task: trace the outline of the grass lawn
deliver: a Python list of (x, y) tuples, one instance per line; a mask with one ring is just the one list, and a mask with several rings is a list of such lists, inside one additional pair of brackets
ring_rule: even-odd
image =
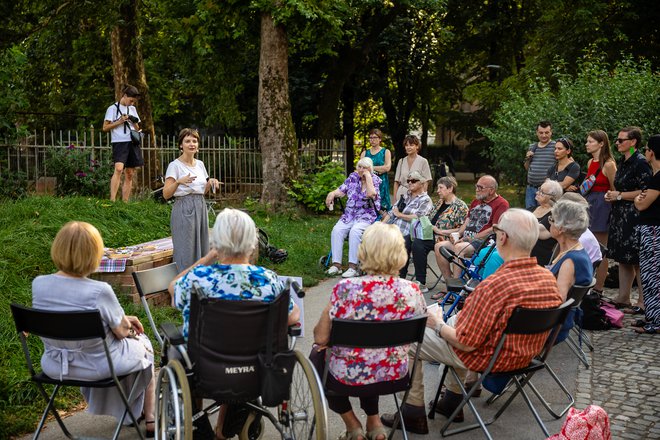
[[(31, 197), (16, 201), (3, 201), (0, 205), (0, 273), (0, 311), (0, 350), (3, 354), (0, 363), (0, 438), (6, 438), (33, 431), (45, 403), (28, 379), (24, 359), (9, 310), (10, 302), (31, 305), (31, 282), (35, 276), (54, 272), (55, 268), (50, 259), (50, 245), (59, 228), (69, 220), (80, 220), (90, 222), (100, 230), (106, 246), (113, 247), (133, 245), (170, 235), (169, 226), (170, 207), (148, 200), (125, 204), (83, 197)], [(286, 249), (289, 254), (287, 261), (278, 266), (261, 257), (260, 264), (273, 269), (283, 275), (302, 276), (304, 286), (316, 285), (324, 276), (323, 270), (318, 264), (319, 257), (328, 253), (331, 229), (339, 216), (339, 212), (323, 215), (309, 215), (294, 210), (276, 214), (266, 212), (254, 203), (247, 202), (244, 207), (249, 211), (258, 226), (266, 231), (273, 246)], [(180, 320), (179, 312), (169, 307), (162, 307), (152, 311), (156, 322)], [(521, 206), (522, 198), (515, 187), (500, 187), (500, 193), (514, 206)], [(60, 407), (72, 408), (81, 403), (80, 393), (74, 391), (63, 395), (59, 403)], [(474, 198), (474, 184), (461, 181), (458, 190), (459, 196), (468, 203)], [(128, 303), (120, 297), (127, 314), (136, 314), (146, 323), (141, 307)], [(34, 359), (40, 359), (42, 348), (41, 342), (32, 338), (31, 351)]]

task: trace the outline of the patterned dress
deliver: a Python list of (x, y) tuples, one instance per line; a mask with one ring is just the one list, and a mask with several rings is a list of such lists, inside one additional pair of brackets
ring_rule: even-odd
[[(333, 290), (331, 301), (330, 318), (380, 321), (406, 319), (426, 313), (426, 305), (422, 294), (417, 286), (411, 282), (397, 277), (385, 276), (366, 276), (359, 278), (353, 278), (340, 281)], [(329, 365), (329, 372), (341, 383), (354, 386), (396, 380), (404, 377), (408, 370), (408, 346), (380, 349), (365, 349), (333, 347)]]
[[(190, 314), (190, 295), (194, 280), (198, 283), (208, 297), (229, 300), (245, 300), (271, 302), (283, 291), (284, 286), (275, 272), (259, 266), (244, 264), (237, 264), (225, 265), (216, 263), (210, 266), (199, 265), (195, 267), (177, 281), (174, 286), (174, 294), (175, 306), (182, 311), (183, 319), (183, 335), (187, 340)], [(293, 311), (293, 299), (290, 299), (289, 312)]]
[[(382, 208), (388, 211), (391, 209), (391, 200), (388, 173), (382, 173), (378, 175), (381, 180), (379, 191), (381, 204)], [(377, 153), (375, 155), (371, 153), (371, 148), (367, 149), (365, 153), (365, 157), (371, 158), (374, 166), (383, 166), (385, 162), (386, 149), (381, 147), (381, 150)]]
[[(645, 328), (648, 332), (660, 332), (660, 269), (660, 215), (660, 196), (648, 208), (640, 213), (640, 269), (645, 309), (645, 317), (648, 324)], [(649, 189), (660, 191), (660, 172), (656, 172), (650, 182)]]
[[(613, 202), (610, 218), (608, 242), (608, 256), (619, 263), (639, 265), (639, 239), (638, 232), (639, 214), (632, 201), (622, 200)], [(639, 190), (647, 187), (651, 177), (651, 169), (645, 158), (637, 152), (626, 160), (623, 156), (618, 165), (614, 181), (615, 191), (626, 192)]]

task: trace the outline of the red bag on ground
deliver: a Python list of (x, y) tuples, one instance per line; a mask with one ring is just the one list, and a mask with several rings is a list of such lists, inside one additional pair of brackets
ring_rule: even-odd
[(546, 440), (611, 440), (611, 435), (609, 419), (608, 415), (604, 409), (596, 405), (589, 405), (582, 411), (572, 408), (569, 411), (560, 433), (551, 436)]

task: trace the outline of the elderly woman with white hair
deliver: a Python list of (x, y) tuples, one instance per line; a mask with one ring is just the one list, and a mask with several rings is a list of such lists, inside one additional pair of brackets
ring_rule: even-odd
[[(568, 200), (562, 199), (554, 205), (551, 211), (550, 224), (550, 232), (552, 236), (558, 243), (558, 251), (547, 268), (556, 276), (558, 287), (562, 300), (566, 300), (569, 291), (573, 285), (589, 285), (593, 278), (593, 267), (589, 256), (578, 239), (589, 226), (588, 205)], [(560, 342), (568, 336), (568, 331), (573, 327), (574, 319), (574, 311), (569, 314), (556, 342)]]
[(375, 221), (381, 206), (380, 202), (379, 187), (381, 180), (373, 171), (373, 161), (367, 157), (363, 157), (357, 162), (356, 171), (351, 173), (340, 187), (328, 193), (325, 203), (331, 210), (335, 199), (347, 196), (346, 206), (344, 212), (334, 227), (331, 234), (331, 243), (332, 265), (326, 273), (330, 275), (337, 275), (341, 272), (343, 253), (343, 242), (348, 235), (349, 241), (349, 267), (341, 276), (345, 278), (353, 277), (358, 275), (358, 249), (365, 229)]
[[(173, 299), (173, 305), (182, 311), (183, 319), (183, 335), (187, 339), (189, 330), (190, 300), (193, 283), (197, 283), (208, 297), (227, 300), (272, 302), (284, 290), (284, 284), (273, 271), (251, 264), (251, 257), (256, 254), (258, 242), (256, 225), (249, 215), (239, 210), (227, 208), (218, 214), (210, 237), (210, 251), (193, 265), (182, 272), (170, 283), (169, 290)], [(293, 325), (299, 321), (300, 311), (291, 298), (289, 305), (288, 325)], [(222, 429), (226, 408), (222, 407), (215, 430), (217, 439), (224, 439)]]
[[(552, 208), (558, 200), (562, 197), (563, 189), (560, 183), (554, 180), (547, 179), (538, 189), (535, 198), (538, 205), (532, 212), (542, 226), (549, 231), (550, 227), (549, 219)], [(532, 251), (531, 256), (536, 257), (539, 265), (544, 266), (548, 264), (554, 248), (557, 243), (553, 237), (549, 236), (544, 238), (540, 237)]]

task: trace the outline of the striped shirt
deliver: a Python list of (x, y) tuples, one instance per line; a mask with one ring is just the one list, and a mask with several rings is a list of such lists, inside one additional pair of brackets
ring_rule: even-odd
[(539, 147), (537, 143), (531, 144), (528, 150), (530, 151), (534, 151), (534, 155), (531, 159), (529, 166), (527, 180), (529, 185), (538, 187), (544, 182), (547, 177), (547, 173), (549, 168), (555, 165), (556, 161), (554, 154), (555, 141), (551, 141), (544, 147)]
[[(492, 275), (484, 280), (467, 298), (463, 309), (458, 315), (455, 329), (459, 344), (477, 348), (470, 352), (454, 349), (467, 368), (473, 371), (483, 371), (487, 366), (501, 337), (513, 310), (519, 306), (527, 308), (545, 308), (556, 307), (562, 303), (555, 278), (549, 270), (538, 265), (535, 257), (529, 257), (507, 261)], [(550, 332), (546, 332), (542, 334), (530, 335), (511, 334), (507, 338), (493, 371), (509, 371), (527, 366), (533, 357), (539, 354)]]

